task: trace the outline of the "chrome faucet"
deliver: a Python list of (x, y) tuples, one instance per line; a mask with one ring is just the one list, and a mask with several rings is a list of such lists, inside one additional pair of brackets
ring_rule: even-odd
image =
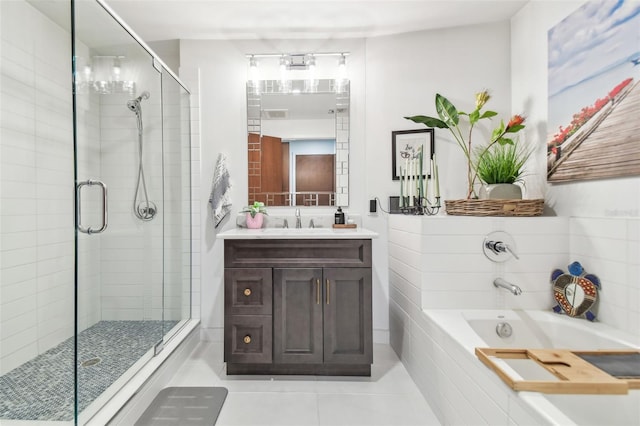
[(503, 288), (510, 291), (511, 292), (515, 295), (519, 295), (523, 292), (522, 291), (520, 287), (514, 284), (510, 283), (505, 280), (501, 278), (497, 278), (493, 281), (493, 285), (497, 288)]
[(508, 253), (512, 255), (515, 259), (519, 259), (518, 255), (516, 254), (508, 244), (501, 241), (492, 241), (490, 240), (485, 242), (485, 247), (489, 249), (497, 255), (501, 253)]
[(300, 214), (300, 210), (298, 207), (295, 211), (296, 221), (296, 228), (298, 229), (302, 228), (301, 218)]
[(315, 225), (314, 220), (315, 219), (311, 218), (309, 224), (309, 228), (315, 228)]

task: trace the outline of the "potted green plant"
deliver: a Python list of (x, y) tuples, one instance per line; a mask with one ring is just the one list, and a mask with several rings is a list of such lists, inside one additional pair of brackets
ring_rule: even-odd
[(524, 184), (522, 178), (524, 174), (524, 166), (531, 154), (531, 150), (524, 149), (515, 142), (511, 144), (495, 145), (489, 149), (479, 148), (477, 154), (475, 167), (478, 177), (484, 184), (480, 187), (479, 194), (479, 198), (484, 199), (522, 199), (522, 191), (520, 186), (515, 184), (517, 182)]
[(254, 201), (253, 205), (246, 206), (240, 211), (246, 213), (246, 218), (247, 228), (254, 229), (258, 229), (262, 227), (264, 218), (264, 215), (267, 215), (267, 211), (264, 202)]
[[(472, 135), (474, 127), (480, 120), (493, 118), (497, 113), (489, 110), (483, 111), (484, 107), (491, 97), (486, 89), (476, 94), (475, 109), (468, 113), (458, 110), (446, 97), (436, 93), (435, 104), (438, 118), (421, 115), (413, 116), (405, 118), (417, 123), (421, 123), (429, 127), (445, 128), (449, 130), (467, 159), (467, 176), (468, 182), (467, 199), (476, 198), (475, 185), (478, 175), (476, 167), (477, 162), (474, 158), (474, 154), (479, 158), (486, 154), (496, 144), (502, 145), (515, 143), (509, 136), (518, 132), (525, 127), (524, 123), (525, 119), (522, 115), (514, 115), (506, 125), (502, 119), (499, 126), (492, 131), (491, 139), (486, 147), (474, 153), (472, 146)], [(466, 141), (460, 125), (460, 116), (468, 116), (469, 126)]]

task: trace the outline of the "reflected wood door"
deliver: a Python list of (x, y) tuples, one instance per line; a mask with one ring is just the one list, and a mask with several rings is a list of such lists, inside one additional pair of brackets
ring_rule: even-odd
[[(283, 190), (282, 159), (282, 139), (277, 137), (263, 135), (261, 138), (261, 188), (262, 192), (270, 192), (281, 193)], [(280, 195), (275, 197), (273, 203), (268, 203), (268, 205), (282, 205), (284, 198)]]
[[(322, 154), (320, 155), (296, 155), (296, 192), (335, 192), (335, 154)], [(317, 204), (325, 206), (330, 205), (330, 195), (320, 195)], [(296, 196), (296, 205), (315, 205), (315, 203), (309, 202), (305, 202), (304, 196)]]

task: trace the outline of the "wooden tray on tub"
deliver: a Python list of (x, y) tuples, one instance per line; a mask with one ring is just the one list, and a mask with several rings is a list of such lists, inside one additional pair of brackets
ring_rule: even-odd
[[(629, 389), (640, 389), (640, 351), (634, 350), (615, 350), (579, 351), (556, 349), (522, 349), (500, 348), (476, 348), (475, 352), (477, 357), (492, 370), (508, 385), (516, 391), (531, 391), (556, 394), (627, 394)], [(558, 380), (516, 380), (504, 371), (495, 361), (497, 359), (528, 359), (536, 363), (555, 376)]]

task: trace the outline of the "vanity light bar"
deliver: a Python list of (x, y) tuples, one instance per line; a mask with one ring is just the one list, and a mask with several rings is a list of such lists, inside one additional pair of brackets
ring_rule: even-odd
[(284, 54), (271, 53), (267, 54), (247, 54), (246, 57), (250, 60), (250, 67), (257, 68), (257, 58), (279, 58), (280, 63), (279, 66), (287, 70), (307, 70), (310, 68), (315, 66), (315, 58), (323, 56), (338, 56), (338, 63), (339, 67), (344, 68), (346, 65), (346, 57), (350, 54), (347, 52), (324, 52), (320, 53), (306, 53)]
[(248, 58), (263, 58), (278, 57), (309, 56), (313, 56), (317, 57), (324, 56), (348, 56), (351, 54), (348, 52), (322, 52), (320, 53), (276, 53), (254, 54), (246, 54), (245, 56)]

